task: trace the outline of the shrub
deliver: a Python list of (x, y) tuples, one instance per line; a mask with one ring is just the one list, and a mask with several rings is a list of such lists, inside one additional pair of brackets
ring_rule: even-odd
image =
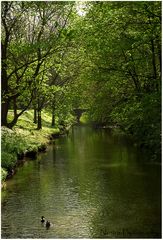
[(7, 170), (11, 170), (16, 164), (17, 160), (17, 158), (16, 154), (13, 153), (13, 154), (5, 152), (2, 152), (1, 155), (1, 167), (7, 169)]
[(4, 127), (3, 126), (1, 131), (2, 139), (1, 137), (2, 141), (1, 149), (2, 147), (2, 152), (5, 151), (5, 152), (19, 154), (25, 151), (26, 147), (26, 142), (23, 138), (23, 137), (18, 134), (14, 131), (11, 130)]
[(1, 158), (1, 166), (6, 169), (9, 170), (13, 168), (16, 164), (17, 159), (17, 155), (20, 154), (24, 152), (26, 148), (26, 143), (24, 139), (18, 134), (16, 132), (5, 127), (2, 127), (1, 132), (1, 151), (2, 149)]
[(5, 181), (5, 180), (7, 176), (7, 171), (5, 169), (1, 168), (1, 181)]

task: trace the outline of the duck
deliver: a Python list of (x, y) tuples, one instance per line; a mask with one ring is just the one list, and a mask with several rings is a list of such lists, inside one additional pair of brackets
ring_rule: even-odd
[(43, 215), (41, 218), (41, 223), (45, 223), (45, 217)]
[(46, 228), (49, 229), (49, 228), (51, 225), (51, 224), (47, 219), (46, 224)]

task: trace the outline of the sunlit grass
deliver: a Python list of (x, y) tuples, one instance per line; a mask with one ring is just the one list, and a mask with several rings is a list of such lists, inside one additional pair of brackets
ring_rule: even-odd
[[(59, 129), (57, 128), (51, 127), (51, 114), (47, 111), (46, 110), (42, 111), (42, 129), (38, 130), (37, 129), (37, 124), (33, 123), (33, 110), (28, 110), (21, 115), (16, 125), (13, 129), (18, 134), (19, 134), (24, 137), (27, 142), (32, 146), (38, 146), (42, 144), (47, 144), (49, 140), (48, 137), (50, 134), (59, 132)], [(13, 112), (11, 111), (9, 111), (9, 117), (11, 120)]]
[[(40, 147), (48, 144), (50, 135), (59, 132), (59, 128), (57, 127), (51, 127), (51, 115), (48, 111), (44, 110), (42, 113), (42, 125), (43, 125), (42, 129), (38, 130), (37, 129), (37, 124), (33, 123), (33, 110), (28, 110), (22, 114), (18, 120), (17, 124), (14, 126), (12, 130), (2, 127), (2, 138), (1, 151), (2, 149), (1, 156), (1, 162), (2, 170), (1, 177), (2, 181), (4, 181), (7, 175), (5, 170), (9, 171), (13, 168), (14, 168), (17, 162), (17, 158), (18, 154), (21, 154), (26, 152), (27, 151), (32, 151), (37, 152)], [(13, 116), (13, 112), (14, 111), (10, 110), (8, 115), (8, 119), (9, 123), (12, 120)]]

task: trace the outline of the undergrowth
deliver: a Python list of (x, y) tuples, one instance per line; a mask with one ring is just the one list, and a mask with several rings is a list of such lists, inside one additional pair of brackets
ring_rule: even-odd
[[(7, 175), (7, 172), (11, 171), (16, 165), (17, 164), (18, 156), (27, 152), (32, 151), (37, 152), (40, 147), (47, 144), (49, 141), (49, 136), (53, 133), (59, 133), (59, 128), (52, 128), (51, 125), (51, 115), (47, 111), (43, 111), (42, 116), (42, 122), (43, 126), (41, 130), (36, 130), (37, 125), (33, 123), (33, 112), (34, 111), (30, 110), (24, 113), (19, 119), (16, 125), (12, 130), (5, 127), (1, 127), (1, 168), (2, 166), (1, 175), (1, 180), (4, 181)], [(13, 112), (9, 110), (9, 122), (12, 117)]]

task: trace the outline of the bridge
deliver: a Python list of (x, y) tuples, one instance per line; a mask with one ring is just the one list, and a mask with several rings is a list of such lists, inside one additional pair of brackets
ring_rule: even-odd
[(80, 118), (82, 114), (88, 110), (89, 109), (75, 108), (77, 109), (73, 109), (73, 115), (75, 115), (78, 123), (80, 122)]

